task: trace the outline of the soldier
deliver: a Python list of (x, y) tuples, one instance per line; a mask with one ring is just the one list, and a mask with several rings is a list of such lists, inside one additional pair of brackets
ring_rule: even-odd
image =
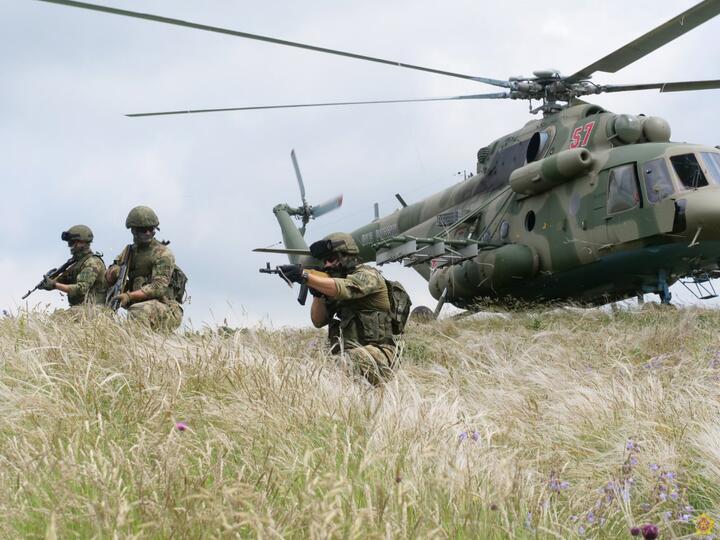
[(70, 266), (55, 279), (45, 277), (40, 287), (45, 290), (59, 290), (67, 294), (70, 306), (78, 306), (82, 304), (88, 304), (103, 305), (105, 301), (106, 287), (104, 276), (106, 268), (100, 254), (93, 253), (90, 247), (94, 237), (90, 227), (83, 225), (75, 225), (61, 233), (61, 239), (68, 243), (72, 257), (70, 261)]
[(387, 285), (379, 271), (369, 266), (361, 265), (358, 247), (351, 235), (344, 233), (333, 233), (310, 246), (311, 255), (323, 263), (323, 270), (331, 277), (323, 277), (304, 270), (298, 265), (285, 265), (278, 267), (290, 281), (307, 284), (314, 297), (311, 307), (311, 319), (316, 329), (328, 325), (331, 353), (346, 355), (354, 371), (362, 375), (372, 384), (376, 385), (389, 379), (398, 363), (390, 315), (391, 307)]
[(132, 231), (133, 244), (127, 246), (115, 260), (106, 273), (107, 284), (112, 285), (117, 281), (120, 271), (120, 265), (129, 255), (127, 286), (117, 297), (120, 307), (127, 308), (129, 320), (138, 320), (148, 323), (153, 329), (174, 330), (181, 324), (183, 311), (176, 299), (171, 286), (171, 281), (175, 265), (175, 257), (166, 244), (155, 239), (155, 234), (160, 222), (156, 214), (151, 208), (144, 206), (137, 206), (130, 211), (126, 220), (126, 227)]

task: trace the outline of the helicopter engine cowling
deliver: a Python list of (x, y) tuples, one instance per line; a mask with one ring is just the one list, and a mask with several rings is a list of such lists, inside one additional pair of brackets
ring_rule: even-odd
[(429, 282), (429, 290), (434, 298), (439, 299), (445, 289), (448, 289), (445, 298), (449, 303), (481, 297), (494, 297), (501, 296), (504, 288), (520, 280), (529, 278), (537, 274), (539, 266), (539, 260), (536, 252), (527, 245), (517, 244), (509, 244), (492, 250), (482, 252), (473, 259), (459, 264), (438, 269), (431, 276)]
[(592, 154), (585, 148), (576, 148), (563, 151), (538, 161), (532, 162), (512, 172), (509, 180), (511, 189), (516, 193), (527, 196), (539, 194), (570, 180), (574, 179), (590, 170), (593, 164)]

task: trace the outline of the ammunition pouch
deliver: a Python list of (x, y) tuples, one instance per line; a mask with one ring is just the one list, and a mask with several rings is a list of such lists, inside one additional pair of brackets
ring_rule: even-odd
[(360, 346), (371, 345), (390, 345), (394, 343), (390, 313), (376, 310), (340, 310), (337, 314), (339, 318), (332, 318), (329, 324), (329, 337), (333, 353), (339, 352), (339, 344), (342, 343), (343, 348), (348, 349)]

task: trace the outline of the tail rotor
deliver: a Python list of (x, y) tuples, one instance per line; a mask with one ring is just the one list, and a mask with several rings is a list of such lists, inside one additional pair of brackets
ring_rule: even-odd
[(305, 188), (302, 176), (294, 149), (291, 152), (291, 159), (300, 191), (302, 206), (288, 209), (288, 213), (301, 220), (302, 225), (299, 229), (304, 237), (306, 227), (311, 219), (317, 218), (338, 208), (342, 205), (343, 199), (343, 195), (341, 194), (326, 201), (318, 205), (310, 205), (307, 201)]

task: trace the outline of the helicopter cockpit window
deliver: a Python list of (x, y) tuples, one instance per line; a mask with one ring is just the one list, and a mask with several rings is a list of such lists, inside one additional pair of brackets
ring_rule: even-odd
[(711, 180), (715, 183), (720, 183), (720, 154), (714, 153), (705, 152), (700, 154), (701, 155), (711, 177)]
[(683, 186), (689, 189), (694, 189), (708, 185), (708, 182), (694, 154), (685, 154), (670, 157), (670, 160)]
[(629, 164), (614, 168), (610, 171), (608, 185), (607, 210), (608, 214), (620, 212), (639, 206), (640, 200), (640, 195), (637, 177), (634, 164)]
[(643, 165), (643, 172), (648, 201), (651, 203), (656, 203), (666, 198), (674, 192), (674, 187), (665, 159), (657, 159), (648, 162)]

